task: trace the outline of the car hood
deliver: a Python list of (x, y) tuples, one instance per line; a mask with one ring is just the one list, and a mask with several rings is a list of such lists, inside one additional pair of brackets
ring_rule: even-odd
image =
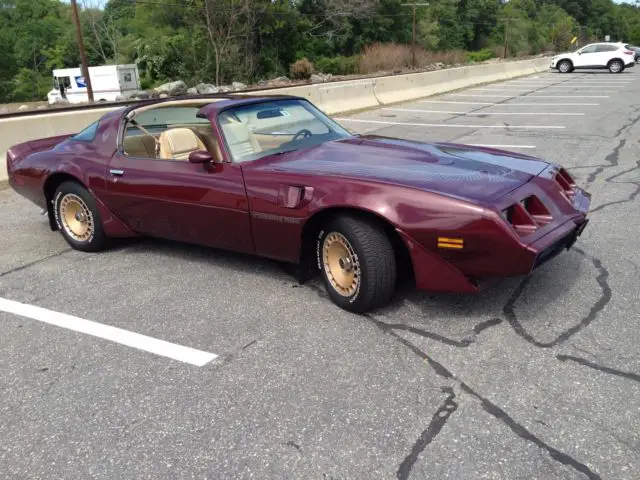
[(310, 175), (342, 177), (388, 183), (434, 192), (477, 202), (488, 202), (502, 197), (540, 173), (549, 166), (547, 162), (525, 155), (493, 149), (448, 143), (425, 143), (368, 135), (324, 143), (314, 147), (278, 155), (255, 167), (263, 170)]

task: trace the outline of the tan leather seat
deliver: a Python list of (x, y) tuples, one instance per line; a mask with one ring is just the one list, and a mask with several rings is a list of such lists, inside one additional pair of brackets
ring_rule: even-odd
[(160, 150), (158, 157), (163, 159), (188, 160), (189, 156), (192, 152), (201, 150), (205, 151), (207, 150), (204, 144), (192, 130), (188, 128), (175, 128), (162, 132), (159, 138)]
[(234, 160), (239, 161), (246, 157), (261, 151), (260, 145), (247, 127), (247, 126), (239, 122), (232, 122), (222, 126), (226, 140)]
[(137, 135), (133, 136), (125, 137), (123, 141), (123, 147), (125, 155), (136, 157), (155, 158), (155, 141), (152, 136), (144, 135)]

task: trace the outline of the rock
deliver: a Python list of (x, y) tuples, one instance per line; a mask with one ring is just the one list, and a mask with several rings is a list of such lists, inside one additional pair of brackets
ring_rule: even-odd
[(190, 95), (197, 95), (199, 93), (197, 89), (198, 88), (192, 87), (187, 90), (187, 94)]
[(219, 87), (219, 92), (222, 93), (227, 93), (232, 91), (234, 89), (230, 86), (226, 86), (224, 85)]
[(46, 106), (42, 105), (41, 105), (37, 107), (37, 110), (43, 110), (47, 108)]
[(320, 75), (316, 74), (312, 74), (310, 78), (311, 82), (314, 83), (323, 83), (324, 81), (324, 77)]
[(333, 75), (331, 74), (327, 74), (324, 76), (325, 82), (328, 82), (332, 81), (333, 77)]
[(273, 80), (273, 81), (280, 82), (290, 82), (290, 79), (286, 76), (280, 76)]
[(247, 88), (247, 85), (241, 82), (232, 82), (232, 87), (234, 91), (242, 90)]
[(214, 85), (210, 84), (207, 84), (201, 83), (195, 87), (199, 95), (200, 94), (214, 94), (219, 93), (220, 89)]
[(167, 98), (170, 96), (165, 93), (160, 93), (162, 94), (159, 94), (158, 98), (165, 99), (163, 98)]
[(134, 90), (132, 91), (126, 92), (120, 95), (116, 99), (116, 101), (141, 100), (149, 99), (151, 95), (149, 92), (142, 90)]
[(18, 111), (24, 111), (29, 109), (30, 108), (26, 105), (22, 105), (18, 107)]
[(171, 82), (161, 85), (153, 90), (160, 94), (164, 93), (170, 96), (184, 95), (188, 90), (186, 85), (184, 81), (178, 80), (180, 81)]

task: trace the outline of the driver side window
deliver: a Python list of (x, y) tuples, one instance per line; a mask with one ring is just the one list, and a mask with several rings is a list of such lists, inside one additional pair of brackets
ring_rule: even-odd
[(199, 106), (160, 107), (145, 111), (137, 115), (126, 124), (122, 144), (123, 152), (126, 156), (133, 157), (180, 161), (187, 161), (190, 153), (200, 150), (207, 151), (216, 159), (221, 159), (221, 153), (213, 132), (212, 126), (208, 119), (198, 118)]

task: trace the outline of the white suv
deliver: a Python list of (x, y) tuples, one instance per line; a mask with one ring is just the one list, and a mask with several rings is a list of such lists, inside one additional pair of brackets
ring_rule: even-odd
[(608, 69), (612, 73), (620, 73), (626, 68), (631, 67), (635, 65), (635, 52), (627, 48), (624, 43), (595, 43), (587, 45), (577, 51), (554, 56), (550, 67), (562, 73), (568, 73), (578, 69)]

